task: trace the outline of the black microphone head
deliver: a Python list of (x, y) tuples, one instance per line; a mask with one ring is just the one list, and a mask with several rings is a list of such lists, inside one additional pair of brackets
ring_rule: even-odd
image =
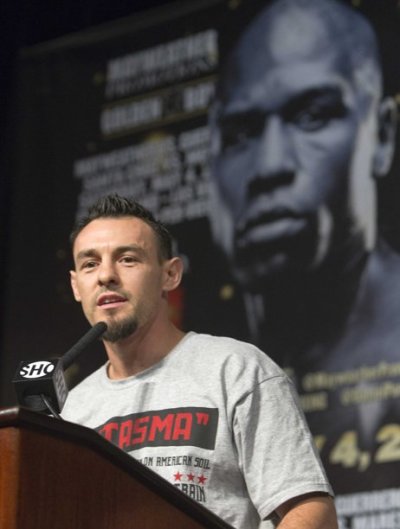
[(36, 411), (47, 411), (47, 407), (41, 396), (42, 395), (48, 398), (55, 410), (59, 413), (62, 409), (68, 394), (67, 386), (64, 375), (62, 363), (59, 359), (47, 359), (49, 360), (29, 361), (22, 361), (19, 366), (12, 381), (16, 392), (18, 403), (22, 406), (27, 407)]
[(12, 379), (17, 396), (18, 403), (22, 406), (27, 407), (36, 411), (48, 411), (49, 407), (43, 398), (42, 395), (48, 400), (56, 412), (60, 413), (63, 407), (68, 394), (68, 389), (64, 375), (64, 369), (68, 368), (78, 355), (82, 353), (85, 348), (98, 338), (106, 331), (107, 327), (106, 323), (101, 321), (96, 324), (64, 355), (60, 358), (35, 361), (22, 361), (19, 366), (13, 380)]

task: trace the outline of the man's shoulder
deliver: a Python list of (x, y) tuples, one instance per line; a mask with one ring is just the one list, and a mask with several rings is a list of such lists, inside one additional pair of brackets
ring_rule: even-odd
[(388, 275), (393, 276), (393, 279), (397, 279), (396, 283), (400, 285), (400, 253), (394, 249), (391, 245), (384, 240), (380, 239), (375, 250), (372, 255), (370, 266), (370, 272), (378, 276), (384, 277)]
[(235, 368), (241, 370), (258, 370), (265, 373), (266, 377), (271, 376), (282, 375), (283, 373), (281, 369), (268, 355), (253, 344), (226, 336), (218, 336), (202, 333), (192, 333), (187, 343), (187, 349), (203, 364), (210, 365), (217, 363), (228, 368)]
[(400, 254), (385, 242), (381, 241), (376, 250), (372, 255), (367, 270), (366, 287), (375, 305), (378, 306), (382, 305), (386, 306), (390, 305), (395, 306), (400, 308)]
[(214, 335), (203, 333), (191, 332), (188, 336), (189, 340), (187, 345), (191, 348), (200, 348), (206, 352), (210, 350), (214, 352), (216, 350), (221, 354), (243, 354), (253, 356), (266, 356), (260, 349), (253, 344), (227, 336)]

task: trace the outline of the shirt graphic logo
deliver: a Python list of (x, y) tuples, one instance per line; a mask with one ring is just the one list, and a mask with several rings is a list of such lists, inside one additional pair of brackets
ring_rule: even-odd
[(218, 423), (218, 408), (190, 407), (150, 411), (112, 418), (94, 429), (105, 438), (126, 452), (146, 447), (171, 446), (193, 446), (214, 450)]

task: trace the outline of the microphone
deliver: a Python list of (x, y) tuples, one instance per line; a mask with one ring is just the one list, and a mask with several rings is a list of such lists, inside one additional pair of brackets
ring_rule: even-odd
[(87, 347), (98, 338), (107, 330), (107, 326), (105, 322), (100, 321), (90, 328), (88, 332), (79, 339), (77, 343), (70, 348), (60, 359), (64, 370), (68, 368), (83, 351)]
[(17, 401), (21, 405), (40, 412), (50, 410), (54, 416), (58, 416), (62, 409), (68, 395), (68, 390), (64, 375), (64, 370), (68, 368), (83, 351), (87, 347), (104, 333), (108, 326), (103, 322), (98, 322), (83, 335), (76, 344), (71, 347), (61, 358), (57, 358), (34, 361), (24, 361), (20, 362), (19, 366), (12, 382), (13, 382), (17, 397)]

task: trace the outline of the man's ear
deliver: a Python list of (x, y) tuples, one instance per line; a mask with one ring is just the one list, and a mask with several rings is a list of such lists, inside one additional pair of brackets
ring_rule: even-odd
[(76, 272), (73, 270), (71, 270), (70, 273), (70, 280), (73, 293), (74, 297), (77, 302), (79, 302), (82, 300), (81, 299), (77, 285), (76, 276)]
[(374, 175), (377, 177), (385, 176), (389, 172), (392, 162), (395, 149), (397, 122), (397, 112), (396, 103), (394, 99), (390, 97), (386, 97), (380, 103), (378, 120), (378, 131), (377, 146), (375, 152), (373, 163)]
[(172, 259), (165, 261), (163, 265), (164, 269), (163, 290), (167, 292), (171, 291), (178, 287), (181, 281), (183, 272), (183, 263), (181, 258), (177, 257), (173, 257)]

